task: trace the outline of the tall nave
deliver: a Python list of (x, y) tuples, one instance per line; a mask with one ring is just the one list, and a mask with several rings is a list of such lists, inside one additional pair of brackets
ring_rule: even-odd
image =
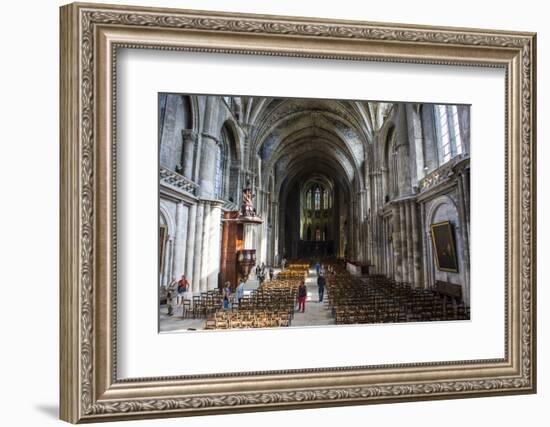
[[(167, 94), (159, 94), (159, 309), (160, 331), (320, 325), (359, 323), (468, 319), (470, 304), (469, 244), (470, 120), (469, 106), (455, 105), (376, 102), (366, 101)], [(297, 306), (302, 292), (307, 293), (304, 313)]]

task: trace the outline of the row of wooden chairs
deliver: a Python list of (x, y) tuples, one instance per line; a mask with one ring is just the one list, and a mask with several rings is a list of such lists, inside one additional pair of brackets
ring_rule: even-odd
[[(270, 310), (276, 312), (280, 310), (289, 310), (293, 313), (299, 281), (295, 280), (272, 280), (274, 281), (265, 282), (257, 289), (246, 295), (239, 302), (236, 298), (235, 294), (232, 295), (229, 308), (224, 310), (232, 312), (245, 311)], [(223, 309), (223, 296), (221, 292), (216, 289), (193, 296), (193, 300), (183, 300), (183, 318), (209, 318), (213, 314)]]
[(289, 311), (266, 311), (240, 310), (236, 312), (231, 312), (221, 311), (217, 312), (206, 320), (206, 329), (210, 330), (215, 329), (234, 329), (255, 328), (288, 327), (291, 323), (291, 315)]
[(276, 279), (281, 280), (302, 280), (306, 278), (308, 273), (308, 270), (292, 270), (288, 269), (288, 270), (284, 269), (286, 270), (280, 272), (276, 275)]
[(300, 281), (287, 279), (285, 280), (277, 279), (269, 282), (265, 282), (257, 289), (251, 293), (249, 303), (245, 298), (241, 302), (242, 309), (262, 310), (271, 311), (288, 310), (293, 317), (297, 292)]
[(328, 295), (328, 305), (335, 317), (335, 323), (340, 324), (424, 321), (451, 320), (460, 320), (469, 319), (469, 308), (462, 303), (447, 300), (431, 290), (414, 288), (406, 283), (396, 283), (382, 276), (371, 276), (365, 279), (356, 278), (341, 270), (335, 276), (330, 278), (327, 285)]
[(294, 263), (289, 263), (286, 267), (286, 269), (291, 270), (300, 270), (305, 271), (309, 270), (310, 266), (310, 264), (308, 263), (300, 263), (292, 262)]

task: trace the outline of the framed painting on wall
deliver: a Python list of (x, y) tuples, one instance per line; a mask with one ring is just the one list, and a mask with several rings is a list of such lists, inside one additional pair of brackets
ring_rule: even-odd
[(439, 270), (457, 273), (458, 271), (458, 263), (456, 253), (453, 226), (449, 221), (443, 222), (431, 225), (431, 230), (432, 240), (437, 266)]

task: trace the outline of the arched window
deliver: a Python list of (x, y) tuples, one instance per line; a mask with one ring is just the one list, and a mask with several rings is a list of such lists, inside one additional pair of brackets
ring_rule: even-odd
[(315, 231), (315, 240), (317, 241), (321, 241), (321, 231), (318, 226)]
[(451, 117), (451, 121), (453, 128), (454, 142), (456, 154), (458, 155), (462, 154), (463, 150), (463, 146), (460, 131), (458, 112), (457, 106), (455, 105), (450, 106)]
[(460, 130), (458, 112), (456, 105), (435, 105), (436, 125), (438, 141), (440, 164), (446, 163), (452, 158), (463, 153), (463, 149), (462, 139), (460, 135)]
[(323, 190), (323, 209), (329, 209), (329, 201), (328, 192), (325, 190)]
[(320, 205), (321, 205), (320, 201), (321, 197), (321, 191), (319, 187), (316, 187), (315, 192), (315, 197), (314, 201), (315, 205), (315, 210), (320, 210)]
[(312, 204), (311, 202), (312, 194), (311, 190), (308, 190), (306, 194), (306, 209), (311, 209)]

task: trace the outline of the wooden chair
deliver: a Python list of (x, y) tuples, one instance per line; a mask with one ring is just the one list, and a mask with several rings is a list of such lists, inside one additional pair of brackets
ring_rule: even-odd
[(214, 318), (210, 318), (206, 320), (206, 324), (205, 329), (210, 330), (216, 329), (216, 319)]
[(244, 328), (252, 328), (254, 323), (252, 318), (248, 316), (241, 318), (241, 327)]
[(184, 299), (182, 302), (182, 318), (188, 318), (191, 313), (192, 313), (191, 306), (191, 300), (187, 299)]
[(193, 317), (195, 318), (199, 318), (206, 317), (206, 308), (205, 303), (202, 299), (198, 299), (197, 303), (194, 300), (193, 309), (192, 307), (193, 313)]
[(235, 318), (231, 318), (229, 321), (229, 328), (234, 329), (242, 328), (242, 321), (240, 318), (236, 317)]

